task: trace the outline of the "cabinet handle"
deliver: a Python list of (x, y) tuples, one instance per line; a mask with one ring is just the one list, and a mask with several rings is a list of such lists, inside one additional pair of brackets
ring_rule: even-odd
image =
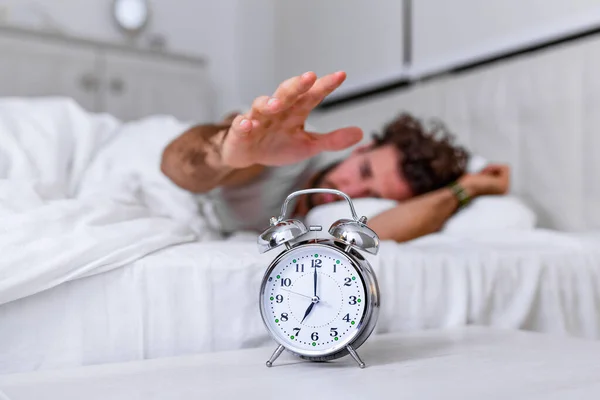
[(85, 91), (95, 91), (98, 89), (99, 85), (99, 80), (94, 74), (90, 73), (87, 73), (82, 76), (80, 80), (80, 84)]
[(121, 94), (125, 89), (125, 84), (123, 80), (118, 78), (113, 78), (110, 82), (110, 89), (113, 93), (117, 94)]

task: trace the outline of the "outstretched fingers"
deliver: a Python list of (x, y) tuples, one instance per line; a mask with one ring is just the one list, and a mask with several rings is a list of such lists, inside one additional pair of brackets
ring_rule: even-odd
[[(307, 72), (301, 75), (293, 77), (281, 83), (272, 96), (260, 96), (253, 101), (251, 109), (248, 113), (238, 115), (234, 118), (228, 134), (242, 137), (247, 136), (260, 127), (268, 128), (276, 121), (285, 125), (294, 124), (298, 118), (301, 125), (306, 115), (326, 97), (340, 86), (346, 78), (345, 72), (338, 72), (324, 76), (318, 80), (314, 72)], [(362, 137), (362, 132), (346, 128), (331, 133), (331, 137), (317, 139), (319, 146), (324, 146), (329, 150), (335, 150), (348, 147), (347, 142), (351, 145), (358, 132), (360, 132), (358, 140)], [(292, 107), (297, 110), (290, 114), (280, 113)], [(337, 132), (346, 132), (346, 137)]]
[(327, 151), (338, 151), (346, 149), (360, 142), (363, 137), (363, 131), (357, 127), (347, 127), (339, 129), (324, 134), (316, 133), (309, 133), (312, 139), (312, 153), (316, 154)]
[(325, 98), (342, 85), (346, 78), (346, 72), (340, 71), (319, 78), (306, 94), (303, 95), (299, 102), (299, 106), (309, 112), (322, 102)]
[(260, 121), (266, 116), (271, 115), (277, 112), (279, 107), (279, 100), (275, 99), (268, 96), (260, 96), (255, 99), (252, 104), (250, 112), (246, 115), (248, 119)]
[(255, 119), (251, 119), (250, 116), (243, 114), (238, 114), (234, 119), (229, 130), (228, 135), (235, 135), (244, 137), (250, 134), (252, 130), (257, 128), (260, 126), (260, 122)]
[(294, 105), (300, 97), (302, 95), (310, 90), (317, 80), (317, 78), (314, 72), (306, 72), (304, 74), (290, 78), (281, 83), (274, 93), (273, 98), (278, 104), (277, 111), (282, 111), (287, 109)]
[(289, 108), (295, 104), (300, 96), (307, 92), (316, 81), (316, 75), (312, 72), (308, 72), (301, 75), (290, 78), (280, 84), (272, 96), (262, 96), (255, 99), (248, 117), (251, 119), (260, 121), (269, 116), (274, 115)]

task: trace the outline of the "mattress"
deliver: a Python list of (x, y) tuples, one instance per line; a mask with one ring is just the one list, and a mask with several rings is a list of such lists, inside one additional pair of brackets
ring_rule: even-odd
[[(278, 251), (258, 254), (254, 235), (242, 234), (225, 240), (189, 243), (172, 246), (153, 253), (123, 267), (91, 276), (69, 281), (47, 290), (0, 306), (0, 374), (126, 361), (256, 347), (271, 343), (260, 317), (258, 299), (260, 282), (267, 265)], [(381, 312), (375, 334), (474, 325), (530, 330), (590, 338), (600, 338), (600, 233), (570, 234), (537, 229), (533, 230), (454, 234), (434, 234), (403, 244), (383, 242), (378, 256), (367, 255), (376, 272), (382, 292)]]

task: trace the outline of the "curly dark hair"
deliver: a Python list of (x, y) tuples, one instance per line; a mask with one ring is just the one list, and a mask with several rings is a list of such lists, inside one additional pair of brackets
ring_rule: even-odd
[(398, 117), (386, 125), (381, 136), (375, 135), (374, 143), (375, 147), (392, 144), (399, 150), (401, 155), (399, 168), (415, 195), (421, 194), (444, 187), (464, 174), (470, 156), (467, 150), (460, 146), (454, 144), (454, 137), (439, 120), (431, 119), (432, 127), (428, 130), (424, 127), (423, 123), (408, 113), (401, 113)]

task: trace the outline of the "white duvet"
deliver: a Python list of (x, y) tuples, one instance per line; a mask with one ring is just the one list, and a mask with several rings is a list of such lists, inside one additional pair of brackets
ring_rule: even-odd
[(160, 152), (166, 143), (185, 129), (185, 125), (169, 117), (158, 116), (132, 123), (124, 124), (108, 115), (90, 114), (68, 99), (57, 98), (21, 99), (0, 99), (0, 304), (34, 294), (74, 279), (118, 268), (153, 252), (176, 244), (213, 237), (196, 212), (193, 197), (174, 186), (161, 174), (159, 168)]

